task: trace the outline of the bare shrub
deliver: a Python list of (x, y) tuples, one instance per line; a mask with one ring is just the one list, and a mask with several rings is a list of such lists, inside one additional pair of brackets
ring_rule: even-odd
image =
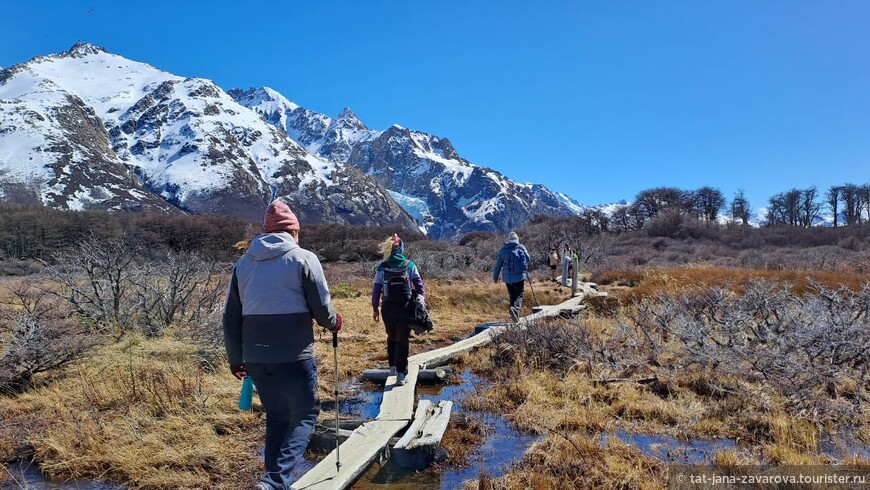
[(36, 288), (27, 282), (23, 282), (11, 292), (11, 299), (0, 312), (0, 362), (4, 367), (0, 372), (0, 393), (13, 393), (25, 390), (32, 385), (34, 375), (53, 370), (79, 358), (86, 350), (96, 343), (95, 337), (89, 336), (85, 330), (70, 317), (70, 313), (63, 303), (49, 296), (46, 291)]
[[(858, 415), (868, 399), (868, 368), (870, 364), (870, 331), (867, 327), (870, 308), (870, 285), (858, 291), (828, 288), (812, 281), (810, 294), (799, 295), (792, 292), (790, 286), (763, 281), (750, 281), (744, 287), (743, 294), (736, 294), (724, 288), (708, 288), (674, 296), (662, 295), (642, 300), (636, 305), (633, 323), (646, 332), (661, 332), (663, 339), (673, 338), (685, 353), (685, 363), (712, 369), (719, 373), (770, 385), (786, 397), (792, 410), (817, 423), (845, 422)], [(831, 396), (839, 382), (846, 379), (859, 380), (848, 397)]]
[(866, 242), (854, 236), (849, 236), (839, 241), (837, 245), (841, 248), (857, 252), (866, 250), (867, 246)]
[(131, 292), (140, 281), (144, 271), (136, 265), (138, 250), (136, 246), (124, 238), (101, 241), (95, 235), (91, 235), (73, 249), (53, 256), (53, 264), (47, 264), (46, 270), (58, 283), (60, 287), (58, 294), (65, 298), (78, 315), (87, 321), (94, 331), (100, 333), (111, 333), (118, 338), (131, 327), (138, 304), (131, 298)]
[(195, 254), (169, 252), (162, 263), (148, 263), (143, 266), (143, 273), (137, 274), (138, 280), (133, 292), (137, 306), (138, 324), (146, 335), (158, 335), (174, 324), (181, 323), (188, 325), (198, 324), (205, 320), (213, 312), (222, 307), (226, 285), (225, 280), (226, 272), (217, 263), (204, 261)]
[(563, 375), (572, 369), (578, 368), (586, 372), (595, 372), (599, 375), (624, 375), (645, 369), (652, 346), (638, 329), (623, 324), (609, 329), (594, 329), (581, 326), (579, 322), (556, 318), (549, 318), (529, 324), (524, 328), (510, 327), (501, 335), (496, 338), (493, 359), (497, 366), (520, 366), (532, 369), (548, 369)]

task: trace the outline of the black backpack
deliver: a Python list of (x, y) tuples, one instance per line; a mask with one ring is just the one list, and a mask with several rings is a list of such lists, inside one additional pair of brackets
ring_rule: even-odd
[(411, 299), (411, 286), (407, 272), (410, 262), (407, 258), (398, 268), (383, 268), (385, 286), (386, 288), (385, 302), (390, 303), (405, 304)]

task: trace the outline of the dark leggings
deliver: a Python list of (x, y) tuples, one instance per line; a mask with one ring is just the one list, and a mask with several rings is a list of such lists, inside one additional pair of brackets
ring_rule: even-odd
[(506, 285), (509, 295), (510, 309), (514, 311), (519, 315), (522, 304), (524, 293), (524, 280), (512, 283), (507, 283)]
[(381, 314), (387, 335), (387, 345), (389, 364), (391, 366), (395, 366), (398, 372), (407, 374), (409, 349), (410, 329), (408, 325), (405, 304), (398, 304), (384, 303), (381, 308)]

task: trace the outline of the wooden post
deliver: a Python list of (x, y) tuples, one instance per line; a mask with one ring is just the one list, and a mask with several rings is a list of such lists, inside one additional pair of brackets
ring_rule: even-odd
[[(421, 369), (418, 373), (417, 381), (432, 383), (442, 382), (449, 378), (453, 373), (453, 367), (442, 367), (435, 369)], [(363, 378), (370, 381), (379, 382), (386, 382), (390, 375), (389, 369), (367, 369), (363, 371)]]

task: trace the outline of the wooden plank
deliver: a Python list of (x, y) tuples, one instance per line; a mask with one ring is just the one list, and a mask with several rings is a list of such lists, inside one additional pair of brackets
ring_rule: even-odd
[(413, 423), (398, 442), (394, 445), (391, 455), (401, 467), (415, 469), (423, 469), (434, 461), (441, 451), (440, 444), (449, 422), (453, 402), (448, 400), (443, 400), (436, 405), (429, 400), (421, 400), (418, 404)]
[(333, 451), (292, 485), (292, 489), (303, 490), (333, 490), (346, 488), (354, 482), (384, 450), (392, 437), (403, 429), (408, 424), (408, 420), (394, 421), (375, 420), (362, 425), (354, 431), (351, 435), (339, 448), (341, 468), (336, 469), (336, 452)]
[[(292, 485), (292, 489), (342, 490), (352, 484), (387, 446), (391, 438), (407, 426), (412, 419), (415, 396), (415, 386), (420, 368), (429, 365), (436, 365), (460, 353), (485, 345), (505, 330), (505, 326), (496, 326), (449, 346), (410, 357), (405, 386), (396, 385), (396, 376), (387, 377), (381, 409), (375, 420), (364, 424), (357, 428), (346, 441), (339, 446), (342, 467), (336, 470), (336, 452), (333, 451)], [(585, 295), (595, 295), (600, 294), (586, 283), (581, 283), (579, 289), (581, 293), (561, 304), (539, 306), (540, 311), (519, 319), (518, 326), (523, 326), (538, 319), (558, 315), (561, 310), (579, 306)]]
[(415, 398), (415, 385), (420, 365), (409, 363), (406, 379), (406, 383), (403, 387), (397, 384), (394, 376), (389, 377), (385, 386), (379, 413), (375, 420), (403, 420), (410, 422), (413, 414)]

